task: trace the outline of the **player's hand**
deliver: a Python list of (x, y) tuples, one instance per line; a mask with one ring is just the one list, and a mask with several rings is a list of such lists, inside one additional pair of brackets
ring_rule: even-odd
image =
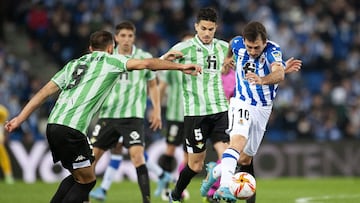
[(302, 61), (298, 59), (294, 59), (293, 57), (289, 58), (285, 63), (286, 64), (285, 71), (286, 74), (294, 72), (298, 72), (301, 68), (302, 64)]
[(150, 126), (148, 127), (154, 131), (158, 130), (159, 128), (159, 131), (162, 127), (161, 114), (160, 112), (156, 112), (154, 109), (153, 111), (151, 111), (149, 118)]
[(197, 75), (202, 73), (202, 69), (199, 65), (193, 64), (183, 64), (183, 66), (181, 70), (186, 74), (191, 74), (189, 75), (197, 76)]
[(225, 75), (228, 74), (228, 73), (231, 68), (233, 69), (235, 65), (235, 62), (232, 57), (230, 58), (226, 57), (224, 60), (224, 62), (222, 68), (221, 73)]
[(260, 84), (258, 85), (262, 85), (263, 84), (262, 79), (262, 78), (258, 76), (258, 75), (252, 72), (248, 72), (245, 76), (245, 79), (248, 80), (249, 83), (253, 85)]
[(5, 124), (5, 128), (8, 132), (12, 132), (13, 131), (21, 125), (21, 122), (18, 117), (14, 117), (12, 120), (8, 121), (7, 120)]
[(181, 58), (183, 57), (183, 53), (179, 51), (175, 50), (171, 50), (169, 51), (162, 56), (161, 58), (165, 60), (172, 61), (176, 59)]

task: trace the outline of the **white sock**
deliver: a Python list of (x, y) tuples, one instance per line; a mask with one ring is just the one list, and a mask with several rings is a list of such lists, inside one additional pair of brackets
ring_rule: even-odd
[(216, 165), (213, 170), (213, 174), (212, 174), (216, 179), (221, 176), (221, 163), (220, 163)]
[(221, 175), (220, 186), (223, 186), (228, 187), (232, 177), (234, 175), (236, 168), (237, 162), (240, 156), (239, 152), (231, 148), (229, 148), (225, 150), (222, 157), (221, 166)]
[(102, 188), (107, 191), (110, 188), (113, 181), (115, 175), (117, 171), (120, 166), (121, 162), (123, 158), (122, 155), (113, 155), (112, 153), (111, 158), (111, 159), (105, 172), (104, 175), (101, 185), (101, 189)]

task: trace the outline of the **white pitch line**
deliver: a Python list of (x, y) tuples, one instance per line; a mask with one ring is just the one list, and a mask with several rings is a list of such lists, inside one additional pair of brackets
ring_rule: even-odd
[(323, 203), (326, 202), (322, 200), (326, 200), (343, 199), (352, 199), (359, 198), (359, 202), (360, 200), (360, 194), (355, 194), (357, 195), (328, 195), (316, 197), (307, 197), (297, 198), (295, 201), (295, 203)]

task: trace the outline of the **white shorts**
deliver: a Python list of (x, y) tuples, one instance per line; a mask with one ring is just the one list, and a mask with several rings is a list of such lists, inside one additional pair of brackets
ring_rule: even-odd
[(229, 118), (229, 125), (228, 132), (230, 136), (237, 135), (241, 135), (247, 138), (247, 143), (244, 148), (243, 152), (250, 156), (254, 156), (257, 152), (263, 138), (265, 130), (272, 110), (272, 106), (253, 106), (239, 99), (231, 98), (229, 108), (228, 114)]

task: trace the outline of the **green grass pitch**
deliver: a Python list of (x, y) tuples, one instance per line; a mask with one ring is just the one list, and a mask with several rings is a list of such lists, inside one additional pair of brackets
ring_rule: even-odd
[[(343, 203), (360, 203), (360, 177), (338, 177), (336, 178), (281, 178), (267, 179), (257, 178), (257, 203)], [(6, 185), (2, 180), (0, 183), (0, 203), (17, 203), (21, 202), (32, 203), (48, 203), (59, 183), (50, 184), (41, 182), (37, 182), (33, 184), (28, 184), (18, 181), (13, 185)], [(141, 198), (137, 183), (126, 181), (114, 183), (108, 193), (108, 197), (106, 203), (124, 202), (129, 203), (141, 203)], [(201, 182), (201, 178), (195, 178), (188, 187), (191, 197), (186, 203), (202, 203), (199, 191), (199, 187)], [(159, 198), (152, 197), (152, 203), (165, 203)], [(152, 193), (156, 187), (155, 182), (151, 182), (151, 187)], [(99, 203), (95, 200), (91, 200), (91, 203)], [(97, 186), (101, 183), (98, 179)], [(237, 202), (246, 202), (240, 200)]]

